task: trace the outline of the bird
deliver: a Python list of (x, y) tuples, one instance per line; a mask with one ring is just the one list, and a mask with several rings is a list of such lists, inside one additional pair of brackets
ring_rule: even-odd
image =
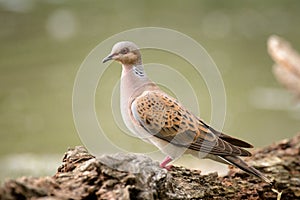
[(143, 140), (156, 146), (160, 151), (166, 155), (165, 159), (161, 162), (160, 167), (170, 170), (173, 167), (169, 163), (183, 154), (190, 154), (198, 158), (208, 158), (218, 162), (236, 166), (244, 171), (257, 177), (268, 183), (273, 182), (259, 171), (245, 162), (239, 157), (248, 157), (252, 154), (244, 148), (254, 148), (251, 144), (242, 140), (238, 139), (216, 130), (203, 121), (201, 118), (195, 115), (185, 107), (178, 100), (162, 91), (157, 84), (150, 80), (145, 71), (143, 66), (141, 53), (139, 48), (135, 43), (128, 41), (122, 41), (117, 43), (113, 46), (110, 54), (102, 60), (103, 64), (109, 61), (116, 61), (122, 65), (122, 71), (120, 83), (120, 100), (121, 114), (126, 127), (133, 133)]

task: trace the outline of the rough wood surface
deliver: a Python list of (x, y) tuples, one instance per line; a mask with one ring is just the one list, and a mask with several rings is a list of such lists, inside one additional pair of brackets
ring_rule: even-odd
[(228, 174), (224, 177), (219, 177), (216, 172), (208, 175), (201, 175), (200, 171), (187, 169), (182, 167), (174, 167), (169, 172), (159, 167), (158, 163), (143, 155), (129, 154), (103, 155), (101, 158), (96, 158), (87, 152), (85, 148), (81, 147), (76, 147), (67, 151), (64, 156), (62, 165), (58, 168), (57, 173), (51, 177), (41, 177), (37, 178), (29, 177), (24, 177), (13, 180), (6, 181), (0, 189), (0, 199), (94, 199), (276, 199), (280, 197), (272, 188), (282, 192), (281, 199), (300, 199), (300, 133), (290, 140), (284, 140), (261, 149), (255, 151), (254, 156), (247, 161), (267, 175), (276, 179), (275, 183), (272, 187), (266, 183), (235, 168), (231, 167)]

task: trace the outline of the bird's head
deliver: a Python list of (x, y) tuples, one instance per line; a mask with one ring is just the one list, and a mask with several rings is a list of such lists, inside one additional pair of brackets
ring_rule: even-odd
[(114, 45), (110, 54), (101, 61), (104, 63), (110, 60), (114, 60), (124, 65), (125, 66), (129, 66), (141, 64), (141, 55), (139, 50), (137, 46), (133, 42), (125, 41), (121, 41), (123, 42), (119, 42)]

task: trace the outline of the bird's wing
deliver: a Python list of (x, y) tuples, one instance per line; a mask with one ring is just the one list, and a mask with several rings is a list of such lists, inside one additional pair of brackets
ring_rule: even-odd
[(132, 117), (150, 134), (161, 139), (171, 143), (174, 145), (188, 148), (193, 150), (216, 155), (226, 155), (249, 156), (252, 154), (246, 150), (239, 147), (239, 143), (243, 147), (250, 147), (251, 145), (247, 143), (218, 132), (211, 128), (181, 105), (177, 100), (160, 91), (147, 91), (133, 100), (131, 107)]
[(253, 148), (253, 145), (249, 144), (249, 143), (236, 138), (232, 137), (228, 135), (218, 131), (214, 129), (208, 125), (200, 119), (199, 120), (200, 122), (213, 133), (219, 137), (223, 140), (224, 140), (229, 143), (236, 146), (246, 148)]

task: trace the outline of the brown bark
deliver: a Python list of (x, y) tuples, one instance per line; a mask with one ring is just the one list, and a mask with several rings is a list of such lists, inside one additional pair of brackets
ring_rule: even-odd
[(26, 177), (6, 181), (0, 189), (0, 199), (114, 199), (277, 199), (278, 195), (272, 188), (282, 192), (281, 199), (300, 199), (300, 133), (290, 140), (284, 140), (253, 152), (253, 156), (247, 161), (263, 172), (269, 177), (275, 178), (275, 182), (274, 187), (233, 167), (231, 167), (228, 174), (224, 177), (219, 177), (216, 172), (208, 175), (201, 175), (200, 171), (187, 169), (182, 167), (173, 167), (171, 171), (160, 169), (158, 163), (143, 155), (128, 154), (105, 155), (100, 158), (96, 158), (87, 152), (85, 148), (81, 147), (76, 147), (67, 151), (64, 156), (62, 165), (58, 168), (57, 173), (51, 177), (40, 177), (38, 178)]

